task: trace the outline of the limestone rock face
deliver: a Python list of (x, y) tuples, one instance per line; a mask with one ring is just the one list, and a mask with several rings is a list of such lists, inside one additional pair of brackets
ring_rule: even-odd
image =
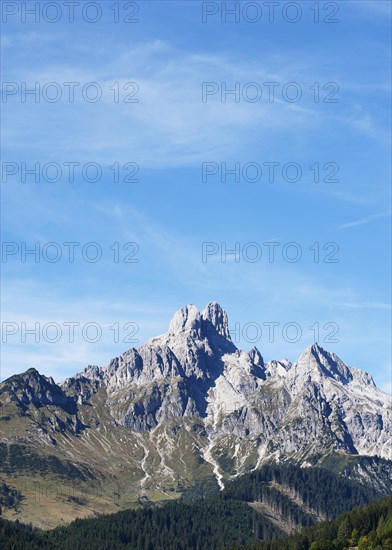
[[(149, 449), (146, 455), (154, 453), (148, 445), (164, 445), (164, 451), (159, 451), (159, 461), (174, 460), (169, 469), (165, 466), (165, 475), (175, 471), (186, 451), (178, 447), (177, 434), (182, 428), (193, 443), (186, 450), (188, 461), (191, 452), (201, 462), (210, 463), (219, 483), (224, 462), (218, 457), (228, 456), (237, 473), (258, 467), (266, 459), (294, 458), (305, 463), (313, 457), (335, 453), (372, 456), (392, 460), (392, 399), (376, 387), (370, 375), (358, 369), (349, 367), (338, 357), (315, 344), (309, 346), (293, 365), (288, 359), (265, 361), (257, 347), (247, 352), (237, 349), (229, 335), (227, 313), (216, 302), (212, 302), (200, 313), (194, 305), (185, 306), (173, 316), (167, 332), (148, 341), (138, 349), (132, 349), (113, 359), (105, 367), (89, 366), (81, 373), (58, 384), (32, 369), (6, 380), (0, 387), (1, 403), (48, 411), (43, 442), (57, 438), (58, 425), (51, 418), (59, 418), (66, 428), (71, 425), (70, 438), (78, 428), (90, 446), (89, 431), (97, 427), (112, 436), (121, 430), (121, 446), (128, 437)], [(123, 452), (113, 446), (111, 453)], [(38, 431), (36, 418), (33, 433)]]

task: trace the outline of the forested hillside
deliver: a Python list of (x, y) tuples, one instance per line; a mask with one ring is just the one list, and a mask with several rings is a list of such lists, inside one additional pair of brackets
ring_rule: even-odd
[(166, 506), (135, 511), (131, 510), (93, 519), (77, 520), (66, 527), (60, 527), (48, 532), (28, 532), (22, 529), (17, 529), (10, 522), (2, 521), (3, 534), (0, 538), (0, 548), (48, 548), (70, 550), (116, 550), (125, 548), (135, 550), (217, 550), (236, 543), (247, 544), (259, 539), (269, 539), (283, 534), (267, 519), (250, 508), (247, 504), (229, 499), (220, 499), (208, 498), (193, 504), (170, 503)]
[(392, 496), (372, 503), (366, 507), (357, 508), (350, 512), (346, 513), (331, 521), (321, 523), (305, 529), (300, 534), (268, 542), (260, 542), (250, 546), (234, 546), (229, 550), (345, 550), (349, 548), (354, 548), (360, 550), (392, 550)]
[(371, 502), (379, 497), (380, 493), (372, 487), (368, 487), (335, 474), (323, 468), (302, 468), (292, 464), (284, 464), (278, 465), (273, 463), (251, 473), (240, 477), (230, 483), (221, 495), (225, 498), (230, 498), (248, 502), (262, 501), (266, 503), (296, 525), (304, 526), (313, 523), (316, 518), (330, 519), (357, 506)]
[[(236, 528), (252, 530), (262, 523), (251, 525), (232, 503), (227, 503), (221, 510), (214, 509), (212, 500), (201, 503), (196, 507), (182, 506), (170, 506), (143, 514), (129, 514), (125, 512), (93, 520), (77, 520), (67, 527), (45, 532), (41, 532), (4, 520), (0, 520), (0, 547), (5, 550), (68, 549), (94, 548), (98, 550), (124, 549), (133, 550), (151, 550), (170, 549), (205, 550), (209, 549), (230, 550), (344, 550), (350, 547), (360, 550), (392, 550), (392, 497), (388, 497), (361, 508), (357, 508), (330, 521), (306, 528), (299, 534), (284, 538), (280, 537), (268, 542), (260, 542), (250, 545), (230, 545), (230, 538), (235, 534)], [(225, 515), (225, 526), (220, 521), (213, 527), (214, 522), (222, 511)], [(141, 529), (137, 538), (137, 529)], [(192, 517), (188, 512), (195, 513)]]
[[(220, 550), (237, 545), (253, 545), (261, 540), (268, 541), (279, 540), (260, 547), (264, 550), (281, 550), (283, 543), (289, 549), (308, 550), (311, 542), (320, 537), (327, 540), (337, 538), (335, 531), (353, 541), (376, 528), (382, 535), (389, 524), (387, 518), (378, 523), (378, 516), (384, 514), (386, 501), (369, 509), (369, 521), (363, 525), (368, 531), (359, 531), (360, 513), (353, 513), (353, 519), (344, 519), (341, 527), (331, 522), (318, 527), (312, 527), (302, 535), (287, 539), (281, 539), (285, 534), (299, 531), (302, 527), (312, 525), (321, 518), (334, 517), (339, 513), (375, 499), (379, 496), (376, 491), (319, 468), (309, 469), (287, 464), (264, 466), (261, 470), (242, 477), (230, 483), (225, 490), (216, 495), (190, 503), (178, 501), (159, 506), (150, 506), (137, 510), (128, 510), (91, 519), (79, 519), (66, 526), (43, 532), (5, 521), (1, 521), (0, 547), (8, 549), (47, 548), (70, 550), (113, 550), (125, 548), (135, 550)], [(311, 550), (324, 550), (323, 546), (313, 546)]]

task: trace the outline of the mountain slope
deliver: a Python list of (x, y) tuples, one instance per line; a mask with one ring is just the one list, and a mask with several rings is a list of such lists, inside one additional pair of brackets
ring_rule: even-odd
[[(49, 527), (76, 517), (135, 506), (147, 499), (153, 502), (175, 499), (182, 494), (195, 495), (224, 487), (226, 480), (259, 468), (269, 461), (292, 462), (308, 466), (323, 465), (345, 475), (358, 478), (384, 492), (392, 492), (392, 399), (377, 388), (369, 374), (347, 367), (338, 357), (315, 344), (307, 348), (295, 363), (273, 360), (266, 362), (256, 347), (248, 353), (236, 348), (230, 337), (227, 314), (213, 301), (200, 313), (195, 306), (186, 306), (175, 314), (166, 333), (150, 340), (138, 349), (130, 349), (103, 367), (89, 366), (81, 373), (58, 384), (33, 369), (10, 378), (0, 385), (3, 457), (17, 456), (11, 468), (8, 457), (1, 460), (1, 477), (8, 486), (26, 496), (18, 510), (10, 509), (6, 514)], [(43, 465), (33, 472), (21, 466), (26, 452), (39, 457)], [(32, 504), (37, 494), (37, 486), (46, 488), (41, 510)]]

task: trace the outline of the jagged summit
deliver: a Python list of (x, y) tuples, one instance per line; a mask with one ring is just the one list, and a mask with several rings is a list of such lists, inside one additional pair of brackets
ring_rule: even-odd
[(293, 369), (296, 373), (309, 374), (314, 370), (323, 376), (330, 377), (343, 384), (347, 384), (354, 378), (350, 370), (336, 354), (324, 350), (318, 343), (313, 343), (303, 352), (294, 366)]
[(35, 367), (30, 367), (25, 371), (19, 374), (15, 374), (4, 381), (2, 387), (12, 388), (12, 390), (16, 391), (21, 388), (28, 386), (35, 387), (48, 388), (52, 386), (56, 386), (54, 379), (51, 377), (47, 377), (39, 372)]
[[(230, 471), (240, 472), (257, 467), (270, 457), (296, 457), (299, 461), (337, 451), (350, 454), (361, 454), (392, 459), (392, 399), (376, 387), (370, 375), (348, 366), (336, 355), (325, 350), (317, 343), (308, 346), (293, 365), (288, 359), (265, 361), (261, 352), (255, 347), (248, 352), (238, 349), (230, 339), (227, 314), (217, 302), (210, 302), (201, 313), (192, 303), (174, 313), (167, 332), (149, 340), (137, 349), (133, 348), (111, 360), (103, 367), (89, 366), (81, 373), (59, 384), (31, 369), (4, 382), (0, 388), (1, 403), (5, 406), (15, 406), (17, 411), (29, 411), (35, 422), (33, 429), (42, 445), (59, 438), (55, 426), (64, 425), (64, 434), (79, 434), (89, 448), (91, 431), (97, 425), (116, 440), (118, 429), (124, 430), (117, 452), (122, 453), (123, 442), (130, 438), (144, 449), (142, 455), (151, 453), (150, 439), (156, 434), (163, 440), (154, 440), (154, 445), (162, 445), (160, 455), (170, 462), (170, 467), (162, 466), (162, 476), (177, 468), (183, 453), (195, 454), (196, 460), (210, 465), (218, 480), (223, 464), (232, 464)], [(178, 448), (186, 431), (187, 437), (195, 438), (186, 449)], [(10, 441), (24, 437), (10, 432)], [(180, 429), (185, 430), (180, 439), (175, 438)], [(51, 419), (42, 425), (46, 413)], [(65, 413), (69, 416), (60, 422)]]
[(259, 366), (264, 367), (264, 360), (260, 352), (256, 346), (255, 346), (250, 350), (249, 355), (249, 356), (253, 362), (255, 364)]
[(216, 301), (211, 301), (205, 308), (202, 313), (202, 318), (204, 322), (207, 332), (208, 332), (208, 328), (212, 327), (215, 332), (224, 338), (231, 341), (228, 325), (228, 317), (226, 313)]
[(201, 322), (201, 316), (197, 308), (192, 304), (189, 305), (185, 306), (176, 312), (170, 322), (169, 329), (169, 334), (176, 334), (184, 332), (194, 332), (200, 336)]
[[(296, 361), (265, 359), (261, 350), (254, 347), (248, 352), (238, 349), (230, 339), (227, 314), (217, 302), (210, 302), (201, 313), (195, 305), (187, 305), (175, 313), (166, 332), (113, 358), (102, 366), (89, 365), (78, 374), (58, 384), (33, 368), (11, 377), (0, 385), (0, 399), (3, 463), (7, 469), (14, 459), (23, 466), (25, 457), (41, 456), (46, 480), (60, 484), (66, 472), (78, 486), (81, 474), (89, 480), (80, 497), (82, 503), (91, 483), (95, 484), (93, 510), (97, 510), (94, 498), (104, 490), (104, 507), (113, 495), (121, 495), (121, 501), (128, 506), (131, 496), (139, 501), (142, 496), (166, 499), (187, 490), (194, 491), (205, 484), (222, 488), (229, 479), (262, 467), (264, 463), (293, 461), (304, 466), (314, 465), (334, 469), (341, 463), (344, 475), (373, 484), (386, 493), (392, 490), (392, 399), (376, 387), (370, 375), (358, 369), (348, 367), (340, 358), (315, 343), (307, 347)], [(24, 478), (31, 487), (33, 469), (28, 469)], [(76, 504), (68, 497), (67, 506)], [(42, 461), (33, 460), (34, 468)]]
[(27, 407), (31, 404), (38, 408), (47, 405), (54, 405), (68, 411), (75, 410), (74, 401), (63, 392), (59, 385), (56, 384), (52, 377), (47, 377), (39, 373), (37, 369), (33, 368), (29, 368), (28, 370), (18, 375), (14, 375), (3, 382), (0, 386), (0, 396), (1, 400), (17, 403), (23, 408)]
[(191, 304), (185, 306), (176, 312), (170, 322), (168, 333), (171, 336), (187, 334), (195, 338), (208, 338), (212, 336), (220, 336), (225, 339), (231, 341), (228, 325), (228, 317), (226, 313), (216, 301), (211, 301), (204, 309), (201, 314), (195, 305)]

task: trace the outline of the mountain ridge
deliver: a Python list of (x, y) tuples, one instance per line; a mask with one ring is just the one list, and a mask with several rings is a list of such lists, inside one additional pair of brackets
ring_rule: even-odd
[[(89, 466), (105, 491), (120, 492), (125, 503), (130, 497), (137, 500), (141, 495), (161, 499), (177, 495), (197, 484), (224, 487), (226, 481), (259, 468), (268, 461), (293, 461), (307, 468), (331, 456), (351, 457), (357, 464), (355, 474), (367, 481), (379, 470), (377, 459), (384, 459), (384, 473), (379, 480), (369, 480), (385, 490), (392, 487), (392, 399), (376, 387), (370, 374), (347, 366), (338, 356), (323, 349), (316, 343), (309, 346), (293, 364), (287, 360), (265, 360), (256, 347), (247, 352), (238, 349), (230, 338), (227, 313), (215, 302), (211, 302), (201, 313), (192, 305), (186, 306), (173, 315), (167, 332), (149, 340), (137, 349), (131, 348), (102, 367), (88, 365), (84, 371), (57, 384), (34, 369), (12, 376), (0, 385), (0, 401), (4, 418), (2, 442), (9, 446), (27, 445), (46, 455), (53, 454), (61, 460)], [(363, 468), (360, 461), (368, 457), (371, 462)]]
[[(257, 392), (261, 398), (265, 387), (288, 392), (292, 402), (306, 391), (317, 399), (325, 417), (331, 417), (330, 405), (337, 391), (354, 394), (354, 401), (362, 400), (374, 417), (374, 428), (382, 431), (380, 412), (385, 412), (389, 430), (392, 426), (389, 411), (392, 402), (389, 397), (377, 388), (371, 376), (364, 371), (349, 368), (333, 353), (328, 352), (316, 343), (308, 346), (295, 363), (272, 360), (265, 362), (259, 350), (255, 347), (247, 353), (238, 349), (230, 339), (227, 315), (217, 302), (210, 302), (201, 314), (194, 305), (185, 306), (173, 316), (167, 333), (149, 340), (137, 349), (133, 348), (114, 358), (105, 367), (87, 366), (84, 371), (57, 384), (50, 378), (43, 376), (35, 369), (29, 369), (24, 373), (10, 377), (1, 384), (1, 394), (22, 387), (14, 395), (23, 407), (29, 404), (39, 406), (52, 404), (63, 408), (66, 412), (75, 413), (78, 406), (88, 403), (92, 396), (105, 386), (112, 415), (116, 421), (138, 430), (150, 430), (169, 417), (195, 416), (206, 419), (211, 426), (216, 425), (217, 415), (230, 417), (234, 411), (243, 411)], [(392, 459), (392, 449), (376, 441), (368, 449), (363, 441), (342, 451), (377, 454), (385, 458)], [(245, 417), (242, 425), (249, 430), (260, 429), (260, 422), (247, 424)], [(143, 389), (151, 384), (155, 385), (149, 396)], [(338, 420), (342, 427), (346, 420), (354, 421), (347, 416)], [(247, 416), (252, 416), (248, 405), (246, 410)], [(357, 423), (364, 426), (360, 418)]]

